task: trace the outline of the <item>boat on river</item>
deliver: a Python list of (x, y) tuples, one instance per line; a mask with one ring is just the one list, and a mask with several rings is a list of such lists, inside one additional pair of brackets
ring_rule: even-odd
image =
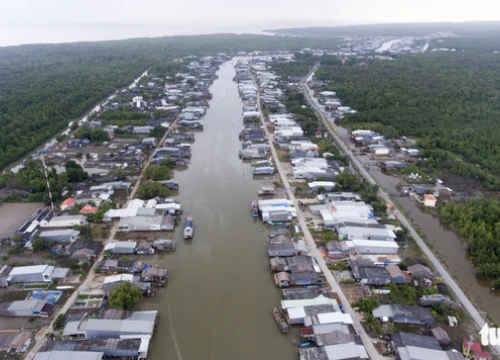
[(184, 224), (184, 239), (189, 239), (193, 237), (194, 231), (194, 225), (193, 218), (191, 217), (187, 217)]
[(273, 310), (273, 316), (278, 326), (283, 333), (287, 333), (290, 331), (290, 327), (288, 323), (286, 322), (285, 318), (282, 313), (278, 308), (279, 307), (274, 307)]
[(306, 341), (296, 344), (297, 347), (304, 347), (312, 345), (312, 342), (310, 341)]
[(258, 204), (256, 200), (253, 200), (251, 203), (251, 212), (253, 217), (257, 218), (259, 216), (258, 209)]

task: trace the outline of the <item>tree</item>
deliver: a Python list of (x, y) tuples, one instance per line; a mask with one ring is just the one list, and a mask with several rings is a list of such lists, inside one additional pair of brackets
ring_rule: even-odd
[(358, 307), (360, 311), (369, 314), (371, 314), (372, 311), (378, 307), (379, 307), (379, 302), (375, 299), (371, 297), (363, 297), (365, 298), (360, 298), (356, 304), (354, 306)]
[(153, 180), (157, 181), (166, 180), (170, 179), (170, 170), (168, 167), (160, 165), (150, 165), (144, 170), (143, 174), (144, 178), (148, 180)]
[(89, 176), (88, 173), (83, 170), (82, 166), (78, 164), (74, 161), (70, 160), (65, 163), (65, 166), (66, 172), (68, 179), (68, 181), (71, 183), (77, 182), (81, 182), (88, 179)]
[(140, 287), (132, 286), (130, 282), (126, 282), (119, 285), (113, 290), (112, 290), (108, 300), (111, 307), (119, 309), (129, 309), (142, 298), (142, 293)]
[(371, 313), (367, 313), (365, 319), (364, 324), (366, 329), (370, 332), (377, 332), (381, 325), (379, 320), (370, 312)]
[(49, 249), (53, 246), (53, 244), (49, 242), (45, 242), (44, 240), (37, 236), (35, 236), (35, 237), (32, 241), (32, 247), (35, 252), (37, 252)]
[(58, 330), (63, 328), (65, 324), (65, 317), (63, 314), (59, 314), (57, 318), (54, 321), (53, 326), (54, 330)]
[(159, 183), (153, 181), (149, 181), (139, 187), (136, 194), (139, 199), (148, 200), (157, 197), (166, 197), (170, 195), (170, 190)]

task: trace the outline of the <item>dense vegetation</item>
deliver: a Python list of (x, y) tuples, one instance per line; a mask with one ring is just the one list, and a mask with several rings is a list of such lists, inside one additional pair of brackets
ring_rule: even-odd
[[(0, 188), (8, 187), (18, 189), (25, 189), (32, 192), (26, 197), (16, 193), (9, 194), (1, 200), (8, 202), (16, 202), (21, 201), (23, 197), (30, 202), (43, 202), (50, 205), (50, 199), (47, 190), (47, 185), (41, 162), (37, 161), (29, 161), (24, 168), (14, 175), (12, 172), (5, 172), (0, 177)], [(64, 188), (70, 186), (69, 179), (67, 173), (58, 174), (53, 168), (48, 174), (53, 200), (55, 202), (63, 200), (61, 194)]]
[(500, 190), (500, 183), (496, 177), (492, 177), (488, 173), (500, 174), (500, 129), (497, 122), (500, 117), (500, 62), (496, 54), (448, 53), (433, 53), (431, 54), (398, 56), (395, 61), (369, 61), (368, 66), (359, 66), (359, 61), (352, 59), (342, 65), (339, 59), (329, 57), (322, 60), (322, 65), (316, 74), (319, 79), (335, 81), (330, 86), (347, 105), (356, 109), (358, 113), (350, 114), (344, 119), (344, 123), (353, 124), (379, 123), (387, 127), (392, 134), (395, 128), (399, 135), (410, 135), (420, 137), (419, 146), (427, 150), (425, 156), (433, 159), (434, 166), (468, 177), (483, 181), (489, 189)]
[(202, 55), (213, 55), (220, 52), (233, 53), (241, 51), (286, 49), (297, 50), (307, 47), (317, 47), (330, 48), (335, 46), (335, 42), (318, 40), (312, 41), (305, 39), (250, 35), (228, 35), (180, 36), (159, 38), (48, 45), (30, 45), (0, 49), (0, 77), (2, 81), (0, 85), (0, 168), (21, 157), (29, 151), (34, 149), (66, 126), (69, 119), (78, 118), (94, 104), (108, 96), (118, 88), (126, 86), (143, 71), (153, 66), (159, 72), (173, 70), (164, 64), (166, 60), (193, 54)]
[[(144, 120), (149, 118), (149, 115), (145, 113), (141, 113), (134, 111), (122, 106), (115, 110), (109, 110), (104, 112), (99, 115), (99, 119), (105, 124), (123, 125), (129, 122), (127, 120)], [(145, 121), (141, 121), (137, 124), (145, 124)]]
[(75, 138), (86, 139), (93, 141), (100, 142), (109, 141), (110, 139), (108, 134), (104, 129), (100, 128), (94, 128), (94, 129), (86, 127), (83, 127), (79, 129), (74, 133)]
[(276, 61), (271, 64), (272, 71), (277, 74), (285, 81), (291, 78), (292, 81), (301, 81), (304, 76), (311, 70), (313, 66), (318, 60), (318, 58), (312, 55), (308, 54), (295, 53), (293, 61)]
[(500, 279), (500, 201), (483, 198), (473, 198), (462, 204), (448, 203), (440, 209), (442, 220), (445, 224), (450, 224), (457, 230), (460, 235), (468, 240), (469, 249), (476, 267), (478, 277), (484, 279)]

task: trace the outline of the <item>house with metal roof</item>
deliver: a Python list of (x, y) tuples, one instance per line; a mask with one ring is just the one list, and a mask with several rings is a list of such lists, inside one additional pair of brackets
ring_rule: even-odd
[(421, 264), (417, 264), (408, 267), (408, 271), (411, 275), (412, 277), (417, 278), (428, 278), (432, 276), (433, 275), (433, 271), (429, 268), (428, 267)]
[(384, 267), (387, 270), (391, 277), (391, 281), (397, 284), (406, 284), (410, 282), (411, 281), (411, 277), (405, 275), (398, 265), (394, 264), (390, 264)]
[(7, 278), (8, 283), (31, 283), (40, 282), (40, 283), (52, 281), (52, 275), (54, 271), (55, 267), (47, 265), (36, 265), (32, 266), (28, 266), (16, 267), (12, 269)]
[(54, 350), (47, 352), (39, 352), (35, 355), (34, 360), (102, 360), (104, 353), (102, 352), (75, 351), (62, 351)]
[(303, 307), (319, 305), (330, 304), (338, 306), (338, 302), (334, 299), (325, 296), (323, 294), (311, 299), (289, 300), (281, 300), (281, 308), (284, 310), (294, 307)]
[[(81, 352), (86, 352), (87, 354), (100, 353), (104, 353), (104, 358), (136, 358), (140, 360), (146, 359), (148, 347), (150, 339), (147, 337), (140, 337), (142, 338), (128, 339), (119, 339), (115, 338), (101, 339), (100, 338), (82, 341), (53, 341), (47, 342), (42, 346), (43, 351), (71, 351), (72, 353)], [(91, 356), (88, 360), (94, 360)]]
[(67, 216), (57, 216), (53, 217), (48, 221), (43, 219), (40, 223), (40, 227), (45, 228), (60, 228), (77, 226), (84, 225), (88, 223), (84, 215), (69, 215)]
[(450, 358), (446, 352), (442, 350), (438, 350), (420, 347), (410, 346), (404, 347), (398, 347), (397, 351), (401, 360), (430, 360), (428, 359), (437, 360), (450, 360)]
[(305, 324), (306, 320), (319, 314), (323, 313), (334, 312), (336, 309), (333, 304), (320, 304), (322, 305), (305, 306), (299, 307), (289, 308), (285, 311), (285, 315), (286, 319), (289, 324)]
[(78, 237), (80, 235), (80, 231), (72, 229), (66, 229), (62, 230), (57, 230), (43, 231), (38, 235), (43, 241), (47, 242), (70, 243), (74, 242)]
[(349, 342), (351, 343), (334, 345), (322, 347), (307, 348), (303, 348), (299, 349), (299, 360), (345, 360), (370, 359), (363, 345), (359, 345), (354, 342)]
[(391, 321), (395, 323), (414, 325), (420, 325), (431, 326), (434, 324), (435, 320), (430, 311), (426, 308), (400, 304), (390, 304), (388, 305), (382, 305), (372, 311), (372, 314), (383, 322)]
[(140, 278), (137, 276), (132, 275), (134, 274), (116, 274), (118, 275), (113, 275), (105, 277), (103, 281), (103, 284), (102, 289), (107, 292), (108, 292), (114, 289), (121, 284), (126, 282), (135, 283), (133, 282), (138, 282)]
[(34, 300), (24, 300), (14, 301), (10, 303), (0, 303), (0, 312), (2, 316), (16, 316), (25, 317), (34, 316), (45, 317), (49, 316), (53, 309), (53, 305), (47, 303), (46, 301), (33, 299)]
[(297, 286), (318, 285), (324, 283), (321, 277), (318, 273), (311, 271), (306, 272), (300, 272), (296, 273), (280, 272), (275, 275), (275, 282), (277, 286), (281, 288), (286, 287), (293, 286)]
[(442, 350), (440, 343), (432, 336), (428, 336), (417, 334), (401, 332), (391, 333), (391, 339), (393, 343), (395, 348), (410, 346), (429, 349), (438, 350)]
[(117, 241), (115, 242), (109, 243), (104, 247), (104, 251), (109, 251), (113, 254), (132, 254), (136, 253), (136, 242), (134, 241)]
[(148, 336), (152, 336), (155, 328), (157, 311), (142, 311), (134, 312), (129, 318), (121, 320), (115, 319), (92, 319), (86, 318), (79, 321), (71, 321), (66, 324), (62, 335), (63, 339), (74, 340), (81, 340), (101, 338), (121, 338), (132, 335), (136, 337)]
[(440, 345), (445, 346), (449, 346), (451, 342), (451, 340), (447, 332), (442, 328), (440, 327), (438, 327), (431, 330), (434, 337), (439, 343)]
[(301, 255), (303, 256), (298, 256), (282, 258), (278, 257), (272, 258), (270, 260), (271, 270), (275, 272), (281, 272), (283, 271), (292, 273), (303, 272), (311, 272), (316, 271), (314, 266), (313, 259), (309, 256)]
[[(118, 224), (118, 231), (122, 232), (137, 231), (169, 231), (173, 230), (171, 217), (157, 216), (132, 216), (134, 217), (121, 218)], [(155, 211), (155, 209), (150, 209), (144, 208), (144, 210), (150, 210)]]
[[(317, 337), (319, 336), (331, 334), (337, 334), (350, 335), (349, 326), (345, 324), (339, 323), (332, 323), (330, 324), (318, 324), (301, 328), (300, 331), (301, 338), (306, 341), (316, 341)], [(344, 342), (347, 343), (353, 341), (352, 336), (351, 339)], [(327, 346), (326, 344), (322, 346)]]

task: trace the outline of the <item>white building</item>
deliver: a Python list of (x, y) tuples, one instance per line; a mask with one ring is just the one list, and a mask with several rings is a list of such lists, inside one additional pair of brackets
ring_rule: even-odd
[(109, 243), (104, 247), (104, 251), (109, 251), (113, 254), (132, 254), (136, 252), (136, 242), (134, 241), (118, 241), (110, 243)]
[(320, 188), (322, 187), (323, 188), (327, 191), (333, 191), (334, 187), (335, 189), (336, 184), (335, 182), (323, 181), (314, 181), (309, 183), (308, 182), (308, 186), (311, 191), (315, 192)]
[(84, 215), (73, 215), (71, 216), (58, 216), (54, 217), (49, 221), (43, 219), (40, 223), (41, 228), (61, 228), (77, 226), (89, 224), (88, 223)]
[(52, 275), (55, 269), (55, 266), (43, 265), (36, 265), (34, 266), (30, 266), (16, 267), (12, 269), (7, 278), (8, 283), (19, 283), (52, 282)]

